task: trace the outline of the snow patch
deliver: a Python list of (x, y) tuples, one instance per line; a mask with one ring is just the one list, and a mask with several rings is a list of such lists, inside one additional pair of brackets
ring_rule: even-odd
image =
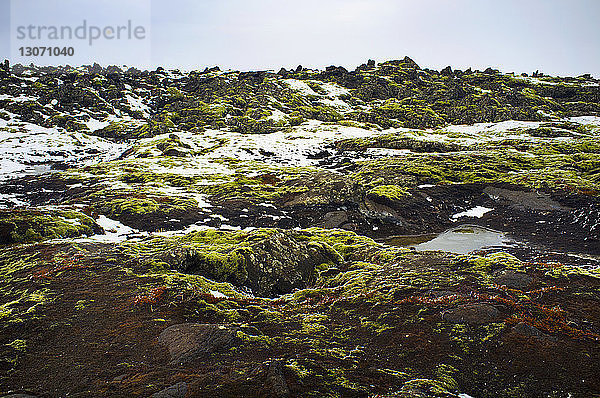
[(213, 297), (218, 298), (224, 298), (229, 297), (224, 294), (218, 291), (212, 290), (209, 291), (209, 292)]
[(104, 215), (100, 215), (96, 221), (104, 230), (106, 234), (100, 235), (95, 235), (87, 238), (76, 240), (79, 241), (92, 241), (108, 243), (117, 243), (122, 242), (128, 239), (128, 237), (139, 232), (139, 231), (123, 224), (118, 221), (110, 219)]
[(282, 81), (287, 84), (291, 89), (301, 92), (304, 95), (311, 95), (315, 96), (318, 95), (308, 84), (303, 81), (295, 79), (286, 79)]
[(476, 207), (460, 213), (454, 214), (451, 218), (455, 220), (463, 217), (467, 217), (480, 218), (484, 216), (487, 213), (495, 209), (488, 208), (481, 206), (476, 206)]

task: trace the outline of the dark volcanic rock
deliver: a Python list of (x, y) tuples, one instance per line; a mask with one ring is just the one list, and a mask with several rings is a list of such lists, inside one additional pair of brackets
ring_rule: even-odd
[(158, 338), (159, 343), (167, 347), (171, 357), (171, 363), (185, 363), (207, 355), (229, 349), (238, 343), (237, 328), (219, 325), (187, 323), (171, 326), (164, 330)]
[(344, 224), (349, 221), (348, 215), (346, 211), (333, 211), (326, 213), (323, 217), (323, 228), (336, 228), (340, 227)]
[(517, 272), (509, 270), (505, 270), (500, 272), (493, 278), (493, 282), (499, 285), (502, 285), (512, 289), (518, 289), (522, 290), (528, 287), (532, 282), (533, 278), (522, 272)]

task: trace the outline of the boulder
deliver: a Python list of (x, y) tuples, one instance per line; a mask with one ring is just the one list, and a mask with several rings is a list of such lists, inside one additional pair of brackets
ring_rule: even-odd
[(524, 273), (511, 270), (504, 270), (497, 273), (492, 281), (498, 285), (505, 286), (511, 289), (517, 289), (522, 290), (526, 288), (531, 284), (533, 279), (528, 275)]
[(161, 333), (158, 338), (159, 343), (166, 347), (169, 351), (172, 364), (180, 364), (192, 361), (198, 358), (204, 357), (215, 352), (228, 350), (239, 342), (239, 338), (237, 336), (238, 328), (212, 324), (185, 323), (170, 326)]
[(182, 250), (174, 249), (168, 253), (175, 262), (174, 266), (182, 272), (197, 273), (218, 281), (223, 281), (250, 288), (254, 294), (262, 296), (273, 297), (292, 292), (295, 289), (301, 289), (311, 285), (316, 279), (316, 268), (322, 264), (327, 263), (335, 264), (339, 261), (338, 254), (326, 245), (303, 241), (296, 238), (294, 233), (283, 231), (276, 231), (263, 237), (259, 232), (249, 235), (250, 245), (234, 248), (225, 253), (211, 251), (203, 246), (187, 248)]
[(323, 217), (322, 223), (324, 228), (339, 228), (344, 224), (349, 221), (348, 215), (346, 211), (333, 211), (326, 213)]

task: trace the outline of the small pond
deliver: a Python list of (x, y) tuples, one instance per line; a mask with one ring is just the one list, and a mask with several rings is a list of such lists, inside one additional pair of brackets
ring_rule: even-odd
[(408, 247), (412, 247), (419, 251), (443, 251), (460, 254), (465, 254), (479, 250), (496, 247), (500, 248), (514, 246), (516, 242), (507, 237), (504, 233), (483, 227), (470, 225), (461, 225), (448, 230), (440, 234), (419, 235), (407, 236), (399, 236), (388, 239), (385, 243), (396, 246)]

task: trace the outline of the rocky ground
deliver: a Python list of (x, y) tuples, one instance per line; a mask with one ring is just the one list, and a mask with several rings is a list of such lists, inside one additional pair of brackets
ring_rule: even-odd
[(109, 396), (178, 397), (592, 397), (600, 395), (600, 84), (591, 75), (574, 78), (505, 74), (495, 71), (424, 70), (408, 57), (379, 64), (370, 61), (353, 71), (334, 66), (322, 71), (301, 68), (272, 72), (125, 70), (116, 67), (44, 68), (2, 65), (0, 77), (0, 392), (15, 397)]

